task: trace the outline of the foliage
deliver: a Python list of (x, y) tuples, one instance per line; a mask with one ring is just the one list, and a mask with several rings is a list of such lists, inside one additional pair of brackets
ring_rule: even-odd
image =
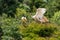
[(52, 35), (52, 33), (57, 29), (53, 28), (55, 29), (51, 28), (44, 28), (39, 31), (39, 35), (44, 37), (47, 36), (48, 36), (48, 37)]
[(32, 16), (31, 14), (33, 14), (26, 11), (28, 10), (21, 8), (16, 8), (16, 17), (19, 19), (21, 19), (21, 17), (26, 17), (28, 21), (28, 22), (32, 21), (31, 15)]
[[(53, 13), (60, 10), (60, 5), (59, 7), (60, 0), (56, 1), (58, 0), (0, 0), (0, 14), (6, 13), (9, 17), (10, 16), (15, 17), (16, 9), (17, 8), (19, 7), (24, 9), (29, 12), (35, 12), (37, 8), (41, 7), (42, 8), (46, 8), (47, 9), (47, 13), (45, 15), (49, 17), (50, 18), (55, 14)], [(52, 13), (52, 11), (53, 11), (53, 12)]]
[(51, 19), (52, 22), (58, 24), (60, 24), (60, 11), (58, 11), (58, 13), (57, 11)]
[[(24, 3), (28, 5), (29, 7), (30, 5), (30, 10), (31, 8), (32, 12), (35, 12), (37, 10), (35, 9), (40, 7), (41, 8), (46, 8), (47, 10), (46, 14), (44, 14), (50, 18), (55, 14), (53, 13), (60, 10), (60, 6), (59, 5), (60, 1), (58, 0), (59, 1), (55, 0), (25, 0)], [(33, 11), (34, 9), (35, 11)]]
[(29, 6), (25, 4), (23, 4), (21, 3), (18, 8), (20, 8), (26, 10), (28, 12), (31, 10)]
[(2, 28), (0, 26), (0, 40), (1, 40), (1, 36), (3, 35)]
[[(51, 36), (49, 37), (54, 36), (52, 35), (56, 33), (54, 33), (57, 29), (57, 27), (54, 23), (53, 25), (51, 24), (46, 25), (48, 24), (39, 24), (35, 22), (31, 22), (28, 26), (25, 27), (22, 25), (18, 27), (21, 35), (22, 35), (23, 39), (23, 40), (27, 40), (25, 39), (30, 40), (32, 39), (33, 40), (35, 39), (36, 40), (38, 39), (39, 40), (39, 39), (44, 40), (46, 39), (43, 37), (47, 37)], [(41, 37), (43, 38), (40, 38)]]
[[(0, 0), (0, 40), (60, 40), (60, 25), (56, 25), (59, 24), (60, 24), (60, 0)], [(31, 16), (35, 14), (36, 13), (36, 9), (39, 8), (46, 8), (47, 9), (47, 13), (46, 11), (45, 16), (49, 17), (47, 18), (50, 19), (51, 22), (49, 23), (41, 24), (40, 22), (40, 24), (34, 21), (33, 20)], [(24, 26), (21, 20), (21, 16), (22, 18), (23, 16), (27, 18), (28, 21), (27, 21), (25, 25), (27, 26)]]
[(16, 13), (17, 17), (21, 17), (20, 18), (25, 15), (26, 15), (27, 12), (23, 9), (17, 8), (16, 11), (17, 9)]
[(5, 13), (9, 16), (7, 17), (11, 16), (14, 17), (15, 15), (16, 8), (18, 7), (19, 1), (17, 0), (0, 0), (0, 14), (1, 16), (4, 12)]
[(20, 40), (21, 39), (21, 35), (19, 34), (17, 26), (20, 25), (18, 23), (20, 22), (15, 20), (17, 19), (9, 18), (2, 17), (1, 23), (2, 23), (1, 27), (3, 31), (3, 33), (2, 40), (12, 40), (12, 39), (16, 40)]

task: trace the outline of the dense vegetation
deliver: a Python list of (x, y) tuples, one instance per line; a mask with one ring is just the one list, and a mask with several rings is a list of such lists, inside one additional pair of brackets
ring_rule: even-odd
[[(0, 0), (0, 40), (60, 40), (60, 0)], [(47, 9), (47, 13), (46, 11), (45, 16), (49, 19), (50, 23), (42, 24), (40, 22), (40, 24), (34, 21), (31, 17), (32, 16), (36, 13), (36, 9), (38, 8), (46, 8)], [(24, 24), (21, 20), (22, 15), (23, 16), (27, 17), (28, 21), (25, 23)]]

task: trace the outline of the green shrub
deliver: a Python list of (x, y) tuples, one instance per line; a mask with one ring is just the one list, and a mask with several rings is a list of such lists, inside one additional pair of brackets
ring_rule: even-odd
[(16, 10), (16, 14), (18, 17), (22, 17), (22, 16), (26, 15), (26, 11), (24, 9), (18, 8)]
[(57, 28), (56, 27), (53, 23), (53, 25), (51, 24), (41, 24), (35, 23), (31, 23), (29, 26), (29, 31), (32, 32), (33, 32), (39, 35), (45, 37), (43, 36), (47, 37), (45, 36), (51, 36)]
[(2, 36), (2, 40), (14, 40), (14, 38), (10, 36)]
[(27, 17), (27, 19), (31, 18), (31, 16), (29, 12), (26, 12), (26, 10), (21, 8), (17, 8), (16, 11), (16, 15), (19, 19), (20, 18), (23, 16)]
[(49, 27), (51, 28), (46, 27), (48, 28), (44, 28), (39, 31), (39, 35), (43, 37), (47, 37), (48, 35), (48, 37), (52, 35), (54, 33), (55, 29), (56, 28)]
[(0, 40), (1, 40), (1, 38), (3, 34), (2, 28), (0, 26)]
[(30, 11), (30, 7), (28, 5), (24, 4), (20, 4), (19, 7), (20, 8), (21, 8), (27, 11), (28, 13)]
[(32, 20), (31, 15), (32, 17), (31, 13), (27, 12), (26, 11), (25, 9), (21, 8), (17, 8), (16, 11), (16, 17), (19, 19), (21, 19), (21, 17), (26, 17), (28, 21), (29, 24)]
[(60, 11), (58, 11), (58, 13), (57, 11), (51, 19), (52, 22), (58, 24), (60, 24)]
[[(53, 36), (54, 32), (57, 30), (57, 25), (54, 24), (48, 23), (47, 24), (39, 24), (35, 22), (32, 22), (27, 27), (25, 27), (22, 25), (19, 26), (20, 33), (23, 36), (24, 39), (25, 37), (30, 37), (28, 39), (30, 38), (33, 39), (33, 40), (36, 39), (36, 40), (39, 39), (38, 37), (50, 37), (50, 36)], [(37, 37), (35, 38), (35, 37)], [(40, 38), (40, 39), (42, 39)], [(45, 40), (45, 39), (44, 39)]]
[(21, 39), (21, 35), (19, 34), (17, 26), (19, 25), (19, 21), (14, 18), (6, 18), (2, 17), (1, 23), (2, 23), (1, 27), (3, 31), (3, 33), (2, 40), (9, 40), (13, 39), (16, 40), (20, 40)]
[(31, 40), (31, 38), (27, 37), (25, 37), (21, 40)]

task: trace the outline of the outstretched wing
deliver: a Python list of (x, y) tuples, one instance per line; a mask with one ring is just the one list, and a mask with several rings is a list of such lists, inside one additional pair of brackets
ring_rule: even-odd
[(44, 15), (46, 11), (46, 9), (44, 8), (38, 8), (36, 12), (36, 15)]

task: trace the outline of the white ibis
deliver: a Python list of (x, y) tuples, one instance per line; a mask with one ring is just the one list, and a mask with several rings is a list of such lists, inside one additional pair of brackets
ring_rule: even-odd
[(41, 23), (44, 22), (48, 22), (48, 20), (44, 15), (44, 14), (46, 11), (46, 9), (44, 8), (38, 8), (35, 15), (31, 17), (36, 21), (40, 21)]

